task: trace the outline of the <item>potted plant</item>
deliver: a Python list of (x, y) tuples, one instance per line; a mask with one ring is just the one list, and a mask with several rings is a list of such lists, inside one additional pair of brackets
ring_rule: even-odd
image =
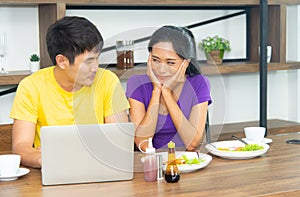
[(199, 44), (199, 49), (203, 50), (207, 59), (207, 63), (210, 64), (222, 65), (224, 53), (225, 51), (229, 52), (231, 50), (230, 43), (229, 41), (216, 35), (217, 36), (211, 37), (206, 37), (206, 38), (201, 40)]
[(30, 59), (30, 68), (31, 72), (35, 72), (40, 69), (40, 57), (36, 54), (32, 54), (29, 59)]

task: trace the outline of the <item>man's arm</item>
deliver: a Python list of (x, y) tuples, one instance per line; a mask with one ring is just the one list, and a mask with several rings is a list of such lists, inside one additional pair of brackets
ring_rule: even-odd
[(126, 111), (121, 111), (121, 112), (114, 114), (110, 116), (105, 117), (104, 122), (104, 123), (108, 123), (123, 122), (128, 122), (128, 115)]
[(36, 123), (35, 125), (34, 123), (27, 121), (19, 120), (15, 119), (14, 121), (12, 133), (12, 149), (14, 154), (18, 154), (21, 155), (21, 161), (22, 165), (28, 166), (36, 168), (41, 168), (41, 153), (39, 149), (40, 148), (34, 148), (33, 145), (35, 134)]

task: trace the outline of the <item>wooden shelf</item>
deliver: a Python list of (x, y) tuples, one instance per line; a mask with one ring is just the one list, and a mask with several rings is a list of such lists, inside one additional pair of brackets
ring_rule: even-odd
[[(225, 74), (231, 74), (244, 73), (259, 72), (259, 64), (257, 63), (237, 62), (232, 63), (223, 63), (222, 65), (218, 66), (203, 64), (200, 65), (202, 74), (208, 75)], [(15, 85), (19, 83), (22, 79), (31, 74), (31, 71), (12, 71), (7, 74), (0, 74), (0, 85)], [(139, 65), (131, 69), (125, 70), (118, 69), (115, 67), (106, 68), (113, 72), (122, 80), (126, 80), (130, 77), (134, 75), (141, 74), (145, 74), (148, 67)], [(268, 66), (268, 71), (283, 70), (300, 69), (300, 62), (290, 62), (288, 63), (270, 63)]]
[[(111, 5), (120, 6), (133, 6), (142, 5), (146, 6), (151, 4), (152, 5), (177, 5), (184, 6), (182, 5), (212, 6), (244, 6), (259, 5), (260, 1), (258, 0), (242, 0), (238, 1), (234, 0), (228, 0), (224, 1), (216, 0), (153, 0), (150, 2), (147, 0), (142, 0), (138, 1), (134, 0), (92, 0), (94, 1), (86, 0), (62, 0), (58, 2), (70, 5), (106, 5), (113, 6)], [(49, 4), (56, 4), (58, 0), (1, 0), (0, 4), (7, 5), (28, 5)], [(268, 3), (269, 5), (290, 4), (299, 4), (300, 2), (299, 0), (269, 0)]]
[[(216, 0), (152, 0), (154, 1), (142, 0), (138, 1), (132, 0), (96, 0), (92, 1), (88, 0), (62, 0), (58, 2), (53, 0), (0, 0), (0, 5), (37, 5), (39, 13), (39, 25), (40, 45), (41, 67), (47, 67), (52, 65), (51, 61), (47, 53), (45, 39), (46, 32), (50, 24), (54, 23), (58, 19), (66, 15), (66, 6), (74, 6), (78, 5), (83, 6), (114, 6), (118, 7), (123, 6), (132, 6), (144, 8), (148, 6), (158, 6), (162, 7), (167, 6), (175, 6), (188, 9), (187, 6), (207, 7), (208, 6), (219, 8), (234, 7), (249, 8), (249, 24), (251, 28), (249, 28), (249, 61), (254, 62), (259, 62), (257, 51), (259, 44), (259, 32), (260, 28), (259, 24), (260, 8), (260, 0), (239, 0), (241, 1), (231, 0), (224, 1)], [(268, 31), (269, 38), (267, 43), (273, 46), (272, 58), (274, 62), (281, 62), (279, 63), (273, 63), (269, 64), (269, 70), (299, 69), (299, 63), (291, 64), (285, 64), (286, 58), (286, 9), (287, 5), (293, 5), (300, 4), (300, 0), (269, 0), (268, 3), (269, 4), (268, 8), (269, 18)], [(216, 68), (204, 65), (202, 67), (202, 72), (207, 75), (212, 74), (223, 74), (238, 73), (255, 72), (259, 71), (258, 63), (241, 63), (231, 64), (230, 62), (230, 66), (224, 65)], [(114, 70), (117, 74), (125, 79), (132, 74), (131, 71), (122, 72)], [(146, 71), (142, 69), (143, 70), (133, 71), (132, 73), (142, 73)]]
[[(212, 139), (218, 137), (214, 134), (214, 130), (218, 130), (216, 129), (222, 128), (221, 135), (219, 136), (218, 140), (226, 140), (230, 139), (232, 135), (235, 135), (239, 137), (245, 137), (243, 129), (246, 127), (255, 126), (259, 126), (259, 122), (257, 121), (248, 121), (250, 122), (246, 122), (234, 123), (224, 124), (223, 129), (221, 125), (212, 125), (210, 126)], [(267, 121), (267, 131), (268, 135), (281, 134), (293, 132), (299, 132), (300, 130), (300, 123), (296, 122), (277, 119), (271, 119)]]
[(117, 67), (113, 67), (107, 68), (107, 69), (115, 73), (120, 79), (121, 80), (126, 80), (130, 77), (134, 75), (141, 74), (145, 74), (147, 70), (147, 67), (145, 66), (135, 66), (131, 69), (124, 70), (120, 69), (115, 68)]
[[(258, 63), (236, 62), (234, 63), (225, 63), (219, 66), (204, 64), (199, 65), (201, 69), (201, 73), (205, 75), (228, 74), (244, 73), (259, 72), (259, 65)], [(108, 69), (115, 73), (121, 80), (125, 80), (127, 79), (133, 75), (140, 74), (145, 74), (147, 70), (147, 66), (135, 66), (133, 69), (123, 70), (118, 69), (114, 67)], [(268, 71), (283, 70), (300, 69), (300, 62), (295, 62), (291, 63), (272, 63), (268, 64)]]
[(0, 85), (15, 85), (19, 84), (20, 81), (27, 76), (28, 76), (32, 73), (29, 71), (10, 71), (9, 73), (5, 74), (0, 74)]
[[(205, 64), (201, 65), (201, 72), (206, 75), (225, 74), (244, 73), (259, 72), (259, 63), (241, 62), (237, 62), (233, 63), (223, 63), (223, 64), (219, 66), (209, 65)], [(283, 70), (300, 69), (300, 62), (292, 62), (290, 63), (269, 63), (268, 66), (268, 71)]]

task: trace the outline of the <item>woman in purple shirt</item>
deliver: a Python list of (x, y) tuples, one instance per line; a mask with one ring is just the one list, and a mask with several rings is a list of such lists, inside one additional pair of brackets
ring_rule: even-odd
[(130, 103), (130, 114), (131, 120), (136, 124), (135, 139), (136, 145), (141, 147), (144, 152), (148, 144), (147, 142), (140, 144), (142, 141), (151, 137), (153, 138), (153, 146), (156, 148), (166, 148), (168, 142), (173, 141), (177, 146), (183, 146), (188, 150), (195, 150), (201, 142), (204, 136), (204, 132), (207, 110), (208, 106), (211, 102), (209, 83), (206, 77), (200, 74), (199, 67), (196, 57), (196, 50), (194, 36), (188, 29), (174, 26), (163, 26), (154, 33), (151, 38), (148, 47), (149, 55), (147, 65), (147, 74), (134, 76), (129, 79), (127, 83), (127, 91), (126, 93)]

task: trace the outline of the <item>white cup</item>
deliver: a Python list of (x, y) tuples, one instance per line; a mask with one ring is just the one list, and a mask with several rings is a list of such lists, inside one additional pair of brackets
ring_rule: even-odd
[(3, 155), (0, 155), (0, 176), (2, 177), (6, 177), (15, 176), (17, 173), (20, 166), (21, 158), (21, 156), (20, 155), (12, 154), (7, 154)]
[[(271, 59), (272, 51), (272, 46), (267, 46), (267, 63), (270, 63)], [(260, 55), (260, 46), (258, 49), (259, 57)]]
[(265, 127), (245, 127), (244, 130), (245, 135), (247, 140), (251, 141), (255, 141), (259, 142), (263, 141), (265, 135), (266, 129)]

